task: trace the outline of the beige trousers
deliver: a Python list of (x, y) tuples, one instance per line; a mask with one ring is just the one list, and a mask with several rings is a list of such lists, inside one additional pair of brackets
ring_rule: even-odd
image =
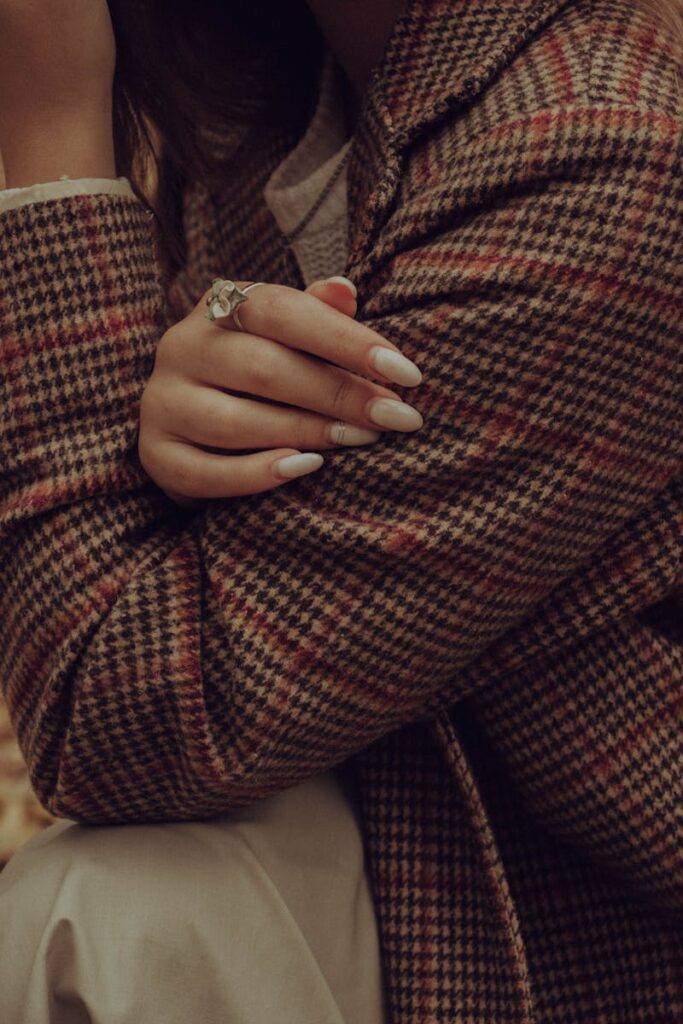
[(375, 917), (364, 870), (363, 849), (355, 815), (335, 777), (327, 774), (265, 801), (246, 811), (206, 822), (157, 825), (87, 828), (62, 821), (26, 844), (0, 875), (0, 1021), (4, 1024), (379, 1024), (385, 1019)]

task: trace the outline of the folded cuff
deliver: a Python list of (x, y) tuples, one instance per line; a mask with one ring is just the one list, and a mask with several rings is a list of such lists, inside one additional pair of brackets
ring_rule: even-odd
[(0, 190), (0, 213), (36, 202), (88, 194), (103, 194), (133, 196), (133, 191), (128, 179), (122, 176), (117, 179), (95, 178), (87, 178), (71, 179), (65, 176), (57, 181), (37, 184), (30, 186)]

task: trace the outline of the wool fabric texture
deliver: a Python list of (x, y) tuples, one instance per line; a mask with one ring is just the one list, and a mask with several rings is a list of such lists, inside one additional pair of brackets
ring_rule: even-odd
[(657, 24), (625, 0), (411, 1), (397, 24), (365, 100), (349, 164), (349, 259), (346, 272), (359, 287), (360, 318), (396, 343), (423, 370), (423, 385), (404, 391), (426, 420), (415, 435), (386, 434), (371, 448), (327, 452), (321, 471), (270, 493), (211, 503), (201, 514), (177, 511), (147, 479), (135, 455), (139, 399), (165, 324), (189, 313), (215, 275), (301, 285), (261, 192), (271, 172), (300, 136), (304, 122), (284, 123), (239, 165), (227, 163), (224, 192), (196, 183), (185, 194), (186, 265), (164, 295), (150, 219), (139, 201), (119, 196), (77, 196), (6, 211), (0, 219), (0, 444), (0, 672), (35, 789), (52, 812), (86, 822), (167, 821), (210, 816), (240, 806), (348, 760), (362, 804), (393, 1024), (627, 1024), (679, 1021), (683, 1015), (683, 624), (682, 130), (674, 62)]

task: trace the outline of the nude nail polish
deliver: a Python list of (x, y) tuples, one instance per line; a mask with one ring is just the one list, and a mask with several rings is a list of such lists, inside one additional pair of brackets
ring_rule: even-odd
[(282, 458), (276, 462), (274, 468), (278, 475), (285, 478), (294, 478), (308, 474), (320, 468), (324, 461), (323, 457), (316, 453), (302, 453)]
[(379, 346), (371, 349), (370, 358), (372, 366), (381, 374), (395, 383), (406, 386), (414, 386), (420, 383), (423, 375), (417, 366), (400, 353)]
[(410, 405), (392, 399), (378, 398), (369, 403), (367, 411), (370, 419), (379, 426), (389, 429), (411, 431), (419, 429), (423, 424), (423, 419), (420, 413)]

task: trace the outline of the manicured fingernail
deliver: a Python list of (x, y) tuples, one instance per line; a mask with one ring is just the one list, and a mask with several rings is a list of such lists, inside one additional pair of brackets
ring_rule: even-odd
[(414, 386), (420, 383), (422, 379), (422, 373), (416, 365), (401, 354), (392, 350), (377, 346), (370, 351), (370, 360), (373, 367), (381, 374), (397, 384), (407, 386)]
[(281, 476), (287, 478), (294, 478), (308, 474), (320, 468), (324, 461), (323, 457), (316, 453), (303, 453), (286, 457), (275, 463), (275, 471)]
[(343, 285), (347, 287), (352, 293), (355, 299), (357, 296), (357, 289), (353, 282), (347, 278), (343, 276), (334, 276), (327, 279), (328, 283), (338, 283)]
[(423, 419), (420, 413), (408, 404), (396, 400), (380, 398), (370, 402), (367, 410), (370, 419), (379, 426), (390, 429), (409, 431), (419, 429), (423, 424)]
[(377, 441), (381, 435), (379, 432), (360, 427), (340, 421), (336, 421), (328, 426), (327, 431), (328, 439), (331, 443), (339, 445), (359, 445), (371, 443)]

